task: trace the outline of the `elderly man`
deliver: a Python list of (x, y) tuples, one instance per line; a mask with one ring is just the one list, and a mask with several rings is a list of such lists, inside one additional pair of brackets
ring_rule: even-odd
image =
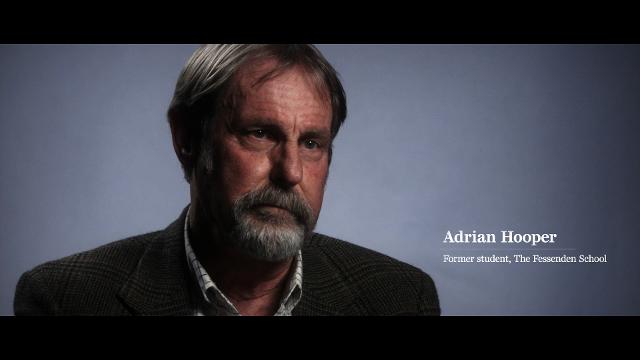
[(175, 150), (190, 188), (190, 202), (178, 219), (164, 230), (115, 242), (93, 250), (41, 265), (23, 275), (18, 283), (14, 305), (15, 314), (142, 315), (434, 315), (441, 313), (433, 280), (421, 270), (370, 250), (313, 232), (321, 207), (332, 155), (332, 142), (346, 116), (346, 98), (336, 72), (315, 47), (308, 45), (211, 45), (200, 47), (191, 57), (179, 77), (168, 115)]

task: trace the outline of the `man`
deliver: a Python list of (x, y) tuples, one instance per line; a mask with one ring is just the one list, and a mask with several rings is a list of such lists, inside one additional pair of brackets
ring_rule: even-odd
[(182, 315), (385, 315), (440, 314), (439, 303), (433, 280), (421, 270), (372, 251), (313, 232), (321, 207), (332, 155), (332, 142), (346, 116), (346, 98), (336, 72), (315, 47), (306, 45), (214, 45), (200, 47), (191, 57), (179, 77), (168, 115), (175, 150), (190, 188), (191, 202), (176, 221), (164, 230), (119, 241), (93, 250), (41, 265), (23, 275), (18, 284), (14, 304), (15, 314)]

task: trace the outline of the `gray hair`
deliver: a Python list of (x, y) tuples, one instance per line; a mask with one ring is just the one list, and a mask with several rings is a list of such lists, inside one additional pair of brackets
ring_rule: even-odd
[[(200, 149), (208, 138), (206, 131), (216, 119), (217, 110), (229, 98), (232, 79), (242, 65), (250, 60), (265, 59), (275, 59), (279, 65), (260, 78), (257, 82), (264, 82), (294, 66), (301, 66), (309, 73), (321, 93), (328, 96), (332, 109), (331, 135), (334, 139), (347, 115), (346, 96), (337, 73), (316, 47), (310, 45), (286, 44), (214, 44), (202, 46), (196, 50), (187, 62), (178, 79), (173, 97), (168, 112), (169, 121), (187, 122), (183, 126), (187, 126), (195, 136), (191, 140), (195, 156), (199, 156)], [(194, 163), (186, 164), (182, 162), (185, 178), (189, 182)]]

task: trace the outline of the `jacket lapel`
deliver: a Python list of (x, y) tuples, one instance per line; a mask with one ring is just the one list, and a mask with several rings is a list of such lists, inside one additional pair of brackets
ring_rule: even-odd
[(192, 309), (189, 288), (190, 281), (185, 252), (183, 231), (186, 214), (186, 207), (179, 218), (150, 241), (138, 264), (136, 269), (118, 293), (118, 297), (134, 314), (145, 315), (189, 315)]
[[(353, 312), (349, 309), (354, 303), (355, 297), (351, 289), (347, 286), (338, 269), (334, 266), (329, 258), (317, 246), (305, 246), (302, 251), (303, 265), (303, 277), (302, 296), (298, 304), (292, 313), (297, 316), (307, 316), (326, 315), (330, 316), (345, 315), (349, 315)], [(313, 241), (321, 235), (315, 234)]]
[[(167, 316), (168, 315), (191, 315), (193, 307), (191, 285), (193, 281), (188, 269), (184, 245), (184, 225), (187, 207), (185, 208), (179, 218), (150, 241), (135, 270), (119, 291), (118, 297), (134, 314)], [(355, 298), (353, 292), (347, 286), (339, 271), (319, 248), (314, 246), (304, 246), (302, 250), (303, 266), (303, 277), (302, 296), (292, 315), (303, 316), (326, 315), (349, 315)]]

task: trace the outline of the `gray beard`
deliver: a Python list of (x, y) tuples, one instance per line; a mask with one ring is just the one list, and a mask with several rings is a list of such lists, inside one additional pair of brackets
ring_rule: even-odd
[(274, 262), (283, 260), (295, 256), (302, 246), (306, 233), (304, 227), (299, 225), (289, 225), (266, 222), (262, 220), (254, 218), (252, 214), (245, 213), (241, 215), (234, 230), (230, 235), (234, 247), (240, 250), (247, 255), (257, 259)]
[[(233, 208), (235, 226), (228, 235), (226, 242), (235, 248), (240, 250), (247, 255), (257, 259), (274, 262), (283, 260), (295, 256), (301, 248), (305, 238), (313, 230), (315, 223), (311, 209), (301, 197), (295, 193), (268, 186), (245, 195), (234, 203)], [(265, 204), (284, 208), (274, 213), (260, 208), (259, 205)]]
[[(247, 255), (256, 259), (274, 262), (279, 261), (295, 256), (301, 248), (305, 238), (313, 231), (317, 220), (313, 215), (311, 208), (301, 196), (292, 191), (287, 191), (272, 185), (268, 185), (244, 195), (232, 205), (231, 229), (227, 230), (220, 240), (226, 245), (239, 250)], [(199, 166), (209, 178), (215, 173), (214, 166), (214, 151), (209, 141), (203, 144), (203, 150), (198, 160)], [(287, 210), (290, 214), (273, 214), (255, 207), (262, 204), (277, 206)]]

